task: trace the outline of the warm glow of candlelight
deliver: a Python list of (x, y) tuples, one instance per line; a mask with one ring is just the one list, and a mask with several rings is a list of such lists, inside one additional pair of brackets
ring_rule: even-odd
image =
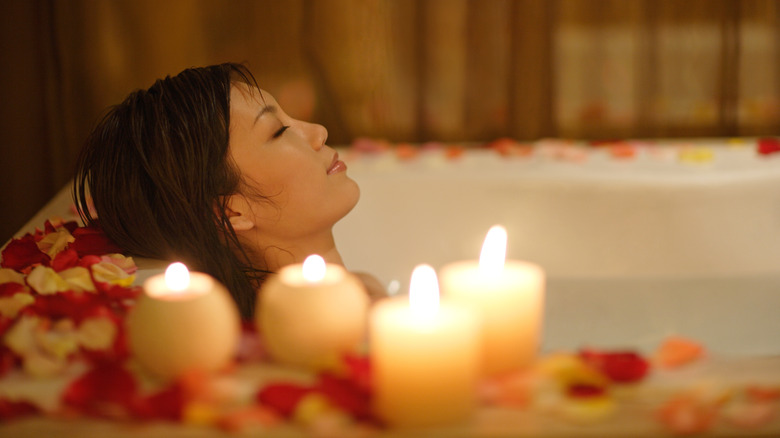
[(190, 284), (190, 275), (186, 265), (180, 262), (176, 262), (169, 265), (165, 273), (165, 283), (168, 289), (175, 292), (180, 292), (186, 290)]
[(302, 270), (302, 274), (305, 280), (312, 283), (320, 281), (324, 279), (326, 272), (326, 265), (324, 260), (320, 255), (313, 254), (308, 256), (303, 263)]
[(423, 321), (430, 321), (435, 318), (439, 310), (439, 293), (438, 280), (434, 269), (429, 265), (422, 264), (416, 267), (413, 272), (411, 277), (410, 284), (409, 303), (411, 311), (417, 318)]
[(497, 276), (503, 271), (506, 257), (507, 237), (507, 231), (502, 225), (494, 225), (488, 232), (485, 238), (479, 260), (479, 270), (482, 275), (489, 276)]

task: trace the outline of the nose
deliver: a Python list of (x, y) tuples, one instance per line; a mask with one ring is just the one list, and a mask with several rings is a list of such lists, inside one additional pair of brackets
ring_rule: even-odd
[(315, 151), (319, 151), (325, 144), (327, 140), (328, 135), (328, 131), (324, 126), (319, 124), (305, 122), (305, 128), (306, 136), (311, 146)]

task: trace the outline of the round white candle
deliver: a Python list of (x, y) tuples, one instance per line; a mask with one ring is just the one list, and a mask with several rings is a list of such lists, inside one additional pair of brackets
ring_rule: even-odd
[(365, 340), (369, 299), (360, 280), (341, 266), (333, 264), (326, 264), (319, 255), (308, 256), (304, 263), (285, 266), (278, 273), (267, 280), (261, 289), (256, 316), (256, 322), (270, 356), (280, 363), (308, 367), (315, 367), (323, 364), (346, 352), (354, 350)]
[(460, 422), (468, 418), (476, 406), (476, 388), (479, 371), (478, 321), (474, 313), (459, 306), (438, 302), (439, 295), (436, 274), (430, 266), (422, 265), (416, 268), (412, 276), (409, 297), (388, 298), (377, 304), (372, 314), (371, 327), (371, 351), (375, 413), (391, 425), (398, 427), (418, 427)]
[(157, 375), (167, 378), (175, 378), (190, 370), (215, 371), (229, 363), (234, 355), (240, 336), (240, 317), (236, 306), (225, 287), (206, 273), (188, 272), (186, 266), (180, 263), (174, 263), (169, 266), (165, 273), (151, 277), (144, 282), (142, 294), (127, 318), (128, 339), (132, 353), (139, 363)]
[(486, 237), (479, 262), (463, 261), (450, 264), (442, 268), (442, 292), (445, 297), (464, 304), (478, 311), (483, 322), (481, 326), (482, 346), (482, 370), (485, 375), (495, 375), (513, 371), (529, 365), (535, 360), (540, 343), (543, 314), (545, 278), (544, 272), (538, 265), (520, 261), (505, 261), (506, 245), (506, 231), (501, 227), (493, 227)]

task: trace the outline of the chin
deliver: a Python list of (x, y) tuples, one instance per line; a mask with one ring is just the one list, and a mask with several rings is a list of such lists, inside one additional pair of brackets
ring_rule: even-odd
[(350, 183), (353, 188), (352, 192), (350, 195), (351, 200), (348, 205), (349, 205), (342, 217), (352, 211), (359, 201), (360, 197), (360, 189), (357, 183), (349, 178)]

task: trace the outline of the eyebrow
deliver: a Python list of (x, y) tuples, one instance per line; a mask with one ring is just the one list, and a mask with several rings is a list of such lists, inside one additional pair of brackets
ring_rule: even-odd
[(264, 105), (259, 111), (254, 120), (253, 125), (256, 124), (260, 117), (266, 113), (270, 113), (275, 114), (277, 111), (277, 107), (272, 105)]

